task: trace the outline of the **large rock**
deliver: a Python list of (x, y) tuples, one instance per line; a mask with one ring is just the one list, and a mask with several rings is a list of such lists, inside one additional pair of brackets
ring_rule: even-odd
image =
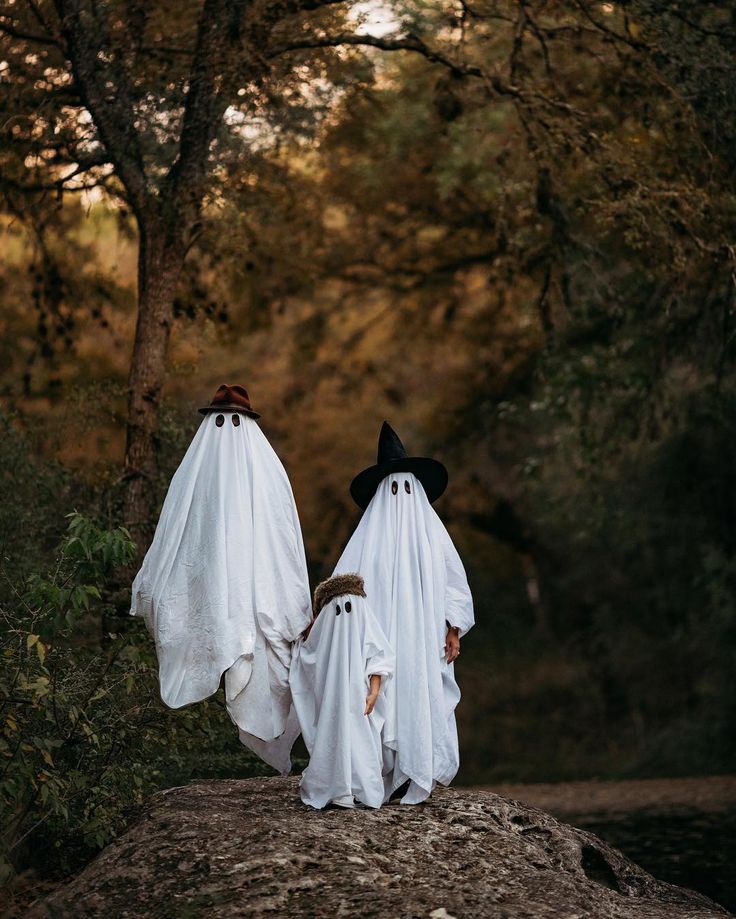
[(144, 819), (108, 848), (79, 876), (29, 911), (31, 917), (230, 917), (270, 915), (278, 917), (465, 917), (597, 919), (702, 919), (729, 915), (701, 895), (659, 882), (595, 836), (571, 827), (534, 808), (482, 790), (439, 790), (427, 804), (415, 807), (392, 805), (378, 811), (329, 809), (318, 813), (301, 805), (295, 779), (268, 779), (202, 782), (156, 795)]

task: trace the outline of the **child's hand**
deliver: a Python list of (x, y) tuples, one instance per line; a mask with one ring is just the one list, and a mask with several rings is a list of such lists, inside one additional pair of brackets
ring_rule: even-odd
[(366, 705), (364, 713), (366, 715), (370, 715), (374, 709), (378, 696), (378, 691), (374, 692), (371, 692), (367, 695), (366, 700)]
[(366, 707), (364, 713), (366, 715), (370, 715), (373, 710), (380, 691), (381, 677), (379, 674), (371, 674), (369, 681), (369, 692), (366, 698)]

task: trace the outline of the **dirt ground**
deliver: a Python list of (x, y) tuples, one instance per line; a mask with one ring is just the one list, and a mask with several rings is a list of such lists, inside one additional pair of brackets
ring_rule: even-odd
[(516, 784), (506, 783), (483, 788), (506, 797), (521, 801), (556, 815), (629, 813), (638, 810), (672, 812), (677, 810), (698, 811), (710, 813), (732, 809), (736, 804), (736, 776), (711, 776), (665, 779), (642, 779), (623, 781), (588, 781), (541, 784)]

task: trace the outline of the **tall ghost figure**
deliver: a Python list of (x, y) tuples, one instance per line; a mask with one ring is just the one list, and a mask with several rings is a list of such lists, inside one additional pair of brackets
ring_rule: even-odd
[(473, 604), (464, 568), (451, 539), (431, 504), (447, 487), (447, 471), (436, 459), (409, 457), (396, 433), (385, 421), (379, 436), (377, 464), (361, 472), (351, 483), (351, 495), (365, 512), (335, 568), (335, 574), (357, 571), (364, 577), (366, 591), (376, 615), (396, 654), (395, 676), (385, 689), (385, 722), (382, 736), (386, 800), (400, 787), (407, 786), (400, 802), (411, 805), (427, 799), (436, 783), (449, 784), (459, 768), (458, 739), (454, 711), (460, 697), (452, 663), (445, 661), (445, 644), (448, 628), (455, 628), (462, 637), (474, 624)]
[(172, 480), (150, 548), (133, 583), (131, 614), (143, 618), (156, 643), (162, 701), (174, 709), (205, 699), (217, 691), (224, 673), (227, 710), (242, 735), (269, 741), (283, 733), (290, 704), (288, 677), (292, 643), (311, 621), (311, 602), (301, 529), (287, 473), (256, 421), (257, 417), (244, 387), (221, 385), (209, 406), (199, 410), (205, 417)]

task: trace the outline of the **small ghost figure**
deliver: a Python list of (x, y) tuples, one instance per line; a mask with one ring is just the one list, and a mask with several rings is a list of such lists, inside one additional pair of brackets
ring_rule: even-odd
[(354, 807), (356, 801), (371, 808), (381, 807), (384, 797), (382, 770), (381, 731), (383, 719), (381, 711), (381, 687), (393, 675), (394, 663), (392, 650), (366, 599), (362, 578), (354, 573), (328, 579), (316, 588), (314, 604), (315, 618), (308, 632), (295, 646), (290, 674), (290, 684), (294, 708), (310, 757), (309, 763), (300, 780), (300, 792), (303, 803), (320, 809), (331, 803), (343, 807)]

